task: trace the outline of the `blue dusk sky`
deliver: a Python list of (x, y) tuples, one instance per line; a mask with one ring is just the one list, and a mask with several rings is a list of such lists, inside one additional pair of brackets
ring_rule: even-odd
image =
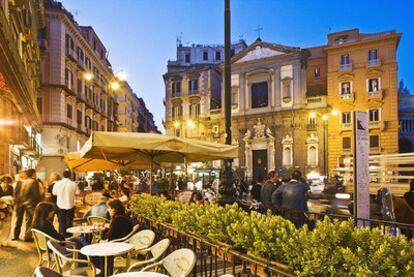
[[(149, 109), (154, 115), (157, 126), (163, 131), (161, 121), (165, 116), (162, 100), (165, 95), (165, 89), (162, 76), (166, 71), (167, 61), (176, 58), (176, 38), (182, 32), (182, 43), (224, 44), (224, 0), (63, 0), (63, 4), (67, 10), (71, 11), (80, 25), (91, 25), (109, 51), (109, 58), (115, 72), (122, 69), (127, 73), (128, 81), (136, 94), (144, 99)], [(342, 1), (274, 0), (231, 0), (232, 32), (232, 42), (242, 38), (250, 45), (258, 36), (255, 30), (259, 24), (263, 28), (260, 35), (264, 41), (299, 47), (309, 47), (327, 44), (327, 33), (355, 28), (359, 28), (362, 33), (379, 32), (393, 29), (403, 34), (398, 49), (399, 74), (398, 79), (403, 79), (408, 88), (414, 93), (414, 52), (409, 50), (414, 44), (414, 1), (387, 1), (383, 0), (369, 1), (354, 0)]]

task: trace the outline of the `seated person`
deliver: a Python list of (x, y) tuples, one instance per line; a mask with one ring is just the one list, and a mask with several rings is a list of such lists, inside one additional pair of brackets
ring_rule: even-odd
[(110, 228), (107, 234), (107, 238), (109, 241), (121, 238), (127, 235), (132, 231), (133, 225), (130, 219), (126, 214), (125, 208), (122, 202), (118, 199), (113, 199), (108, 202), (110, 216), (111, 216)]
[(110, 219), (109, 210), (106, 204), (106, 202), (112, 197), (107, 193), (103, 193), (100, 197), (99, 202), (93, 206), (85, 213), (83, 218), (86, 219), (90, 216), (96, 216), (103, 217), (109, 220)]
[[(55, 213), (55, 205), (50, 202), (41, 202), (35, 207), (34, 217), (32, 225), (32, 228), (39, 230), (53, 238), (59, 241), (65, 241), (65, 238), (57, 231), (53, 225), (53, 220)], [(81, 236), (77, 237), (68, 238), (69, 241), (75, 243), (77, 249), (79, 249), (87, 244), (85, 238)]]

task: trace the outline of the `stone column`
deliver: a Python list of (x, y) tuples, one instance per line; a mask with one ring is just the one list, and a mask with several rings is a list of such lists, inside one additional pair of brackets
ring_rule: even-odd
[(246, 99), (245, 90), (246, 92), (245, 83), (245, 73), (243, 72), (241, 73), (239, 73), (239, 109), (239, 113), (241, 113), (245, 111), (246, 110), (245, 105)]
[(274, 70), (273, 77), (273, 90), (275, 102), (274, 104), (277, 110), (280, 109), (281, 103), (281, 97), (280, 78), (280, 67), (276, 67)]

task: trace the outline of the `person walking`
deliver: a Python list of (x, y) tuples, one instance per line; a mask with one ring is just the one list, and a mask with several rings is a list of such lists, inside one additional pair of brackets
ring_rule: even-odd
[[(37, 180), (36, 172), (33, 168), (26, 171), (27, 178), (21, 184), (17, 183), (16, 186), (16, 202), (18, 203), (16, 206), (16, 217), (17, 217), (13, 240), (18, 240), (20, 235), (24, 215), (25, 217), (25, 230), (24, 241), (33, 241), (31, 230), (32, 221), (36, 205), (41, 201), (41, 193), (40, 186)], [(25, 177), (22, 173), (21, 177), (22, 179)]]
[(265, 209), (271, 209), (273, 205), (272, 204), (272, 195), (275, 190), (279, 187), (279, 177), (276, 171), (270, 171), (268, 174), (268, 178), (267, 180), (261, 189), (260, 196), (260, 200)]
[(49, 181), (49, 184), (47, 188), (48, 198), (50, 202), (56, 203), (57, 200), (55, 195), (53, 195), (53, 188), (56, 182), (60, 180), (61, 180), (61, 176), (57, 173), (51, 173)]
[(301, 227), (305, 222), (305, 212), (308, 211), (307, 202), (307, 193), (310, 189), (309, 185), (301, 181), (302, 175), (299, 170), (294, 170), (290, 181), (282, 185), (274, 191), (271, 197), (271, 201), (275, 208), (281, 208), (281, 215), (294, 223), (296, 227)]
[(56, 196), (57, 200), (56, 204), (58, 209), (59, 233), (64, 237), (68, 237), (71, 235), (66, 232), (67, 228), (71, 227), (73, 226), (74, 210), (75, 199), (75, 195), (79, 193), (78, 188), (75, 182), (70, 179), (71, 175), (70, 171), (67, 170), (63, 172), (63, 179), (55, 183), (52, 193)]

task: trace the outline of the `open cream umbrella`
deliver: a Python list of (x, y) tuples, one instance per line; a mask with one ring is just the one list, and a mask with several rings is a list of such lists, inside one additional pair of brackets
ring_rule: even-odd
[(142, 169), (148, 169), (148, 164), (140, 163), (139, 161), (135, 161), (131, 162), (126, 165), (125, 166), (124, 161), (116, 160), (115, 161), (102, 159), (88, 158), (81, 158), (80, 152), (71, 152), (64, 154), (64, 161), (72, 171), (78, 172), (98, 171), (109, 170), (113, 171), (114, 170), (119, 170)]
[(204, 162), (214, 160), (238, 158), (238, 147), (236, 146), (204, 141), (192, 139), (188, 139), (151, 133), (113, 132), (93, 132), (90, 137), (81, 149), (81, 158), (88, 158), (102, 159), (110, 161), (121, 161), (125, 167), (136, 162), (147, 164), (150, 169), (150, 192), (152, 192), (152, 169), (154, 165), (159, 165), (162, 163), (175, 163)]

